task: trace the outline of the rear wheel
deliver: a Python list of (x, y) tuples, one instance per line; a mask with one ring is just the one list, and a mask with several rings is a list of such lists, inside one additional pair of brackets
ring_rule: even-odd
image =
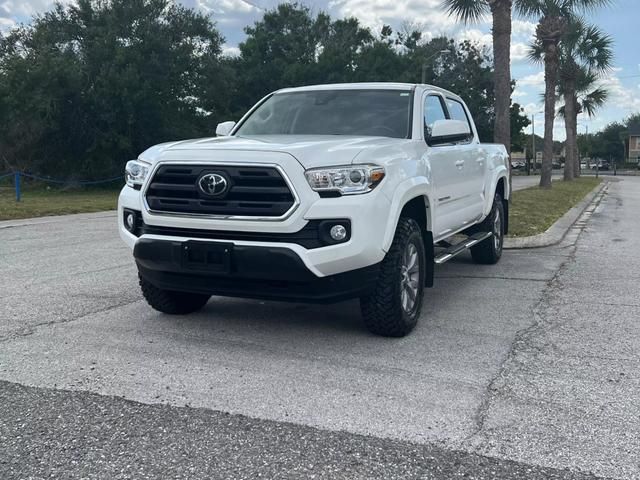
[(211, 297), (208, 295), (180, 292), (161, 289), (156, 287), (147, 281), (141, 276), (139, 276), (140, 287), (144, 297), (151, 307), (160, 312), (174, 315), (187, 314), (195, 312), (203, 308)]
[(423, 301), (426, 268), (424, 243), (420, 227), (414, 219), (401, 217), (399, 221), (393, 243), (382, 263), (376, 287), (372, 294), (361, 298), (361, 309), (365, 325), (373, 334), (392, 337), (402, 337), (411, 332), (415, 326), (420, 315)]
[(476, 227), (476, 231), (487, 232), (491, 232), (492, 236), (475, 246), (471, 248), (471, 254), (474, 261), (480, 264), (496, 264), (500, 259), (502, 255), (504, 240), (504, 206), (500, 195), (496, 193), (491, 211), (484, 221)]

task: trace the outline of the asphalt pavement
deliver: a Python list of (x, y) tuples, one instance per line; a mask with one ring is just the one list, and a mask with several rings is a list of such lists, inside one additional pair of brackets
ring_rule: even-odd
[(0, 478), (311, 478), (578, 478), (599, 477), (640, 478), (640, 411), (637, 404), (640, 339), (640, 302), (637, 298), (640, 179), (626, 178), (611, 184), (607, 195), (590, 219), (580, 222), (559, 246), (506, 253), (498, 266), (476, 266), (467, 255), (438, 268), (435, 288), (427, 291), (425, 310), (415, 333), (403, 339), (381, 339), (365, 332), (356, 301), (326, 307), (214, 297), (202, 312), (184, 317), (167, 317), (150, 309), (141, 298), (131, 255), (118, 239), (113, 214), (84, 215), (0, 224), (0, 384)]

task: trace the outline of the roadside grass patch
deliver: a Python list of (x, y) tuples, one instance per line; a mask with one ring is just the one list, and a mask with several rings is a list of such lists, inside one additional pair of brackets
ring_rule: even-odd
[(544, 232), (569, 210), (577, 204), (603, 180), (592, 177), (581, 177), (570, 182), (560, 180), (554, 181), (552, 189), (543, 189), (537, 186), (513, 192), (513, 201), (510, 206), (509, 219), (509, 237), (524, 237), (536, 235)]
[(10, 187), (0, 189), (0, 220), (8, 220), (79, 213), (85, 213), (115, 210), (117, 205), (118, 190), (105, 189), (69, 190), (32, 190), (28, 189), (22, 192), (21, 202), (16, 202), (14, 189)]

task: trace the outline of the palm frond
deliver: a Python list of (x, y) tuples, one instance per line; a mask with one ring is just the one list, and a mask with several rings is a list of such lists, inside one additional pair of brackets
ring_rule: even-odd
[(591, 12), (599, 8), (609, 6), (613, 4), (613, 0), (563, 0), (567, 5), (567, 7), (573, 9), (571, 10), (586, 12)]
[(545, 12), (545, 8), (546, 0), (514, 0), (514, 8), (517, 13), (521, 16), (531, 18), (544, 16)]
[(566, 110), (564, 105), (559, 108), (557, 113), (557, 117), (562, 119), (566, 119)]
[(613, 63), (613, 39), (608, 35), (604, 33), (596, 26), (590, 25), (585, 28), (582, 36), (575, 45), (575, 53), (586, 64), (592, 69), (602, 72), (608, 71), (611, 67)]
[(593, 117), (598, 109), (602, 107), (606, 102), (609, 96), (609, 92), (601, 87), (594, 90), (585, 96), (580, 102), (583, 111), (587, 113), (589, 117)]
[(443, 0), (441, 6), (448, 14), (455, 17), (465, 23), (473, 23), (478, 21), (490, 12), (489, 6), (487, 2), (483, 0)]
[(527, 54), (527, 58), (533, 63), (542, 64), (544, 59), (544, 48), (541, 42), (535, 40), (529, 47)]

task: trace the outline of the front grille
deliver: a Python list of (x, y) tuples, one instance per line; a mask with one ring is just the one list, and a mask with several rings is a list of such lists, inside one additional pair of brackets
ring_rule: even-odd
[[(289, 211), (295, 202), (294, 196), (285, 180), (277, 169), (272, 167), (246, 166), (184, 165), (162, 165), (156, 171), (146, 191), (146, 200), (151, 211), (184, 214), (259, 217), (280, 217)], [(222, 175), (228, 182), (228, 191), (218, 196), (205, 195), (198, 186), (199, 178), (209, 173)]]

